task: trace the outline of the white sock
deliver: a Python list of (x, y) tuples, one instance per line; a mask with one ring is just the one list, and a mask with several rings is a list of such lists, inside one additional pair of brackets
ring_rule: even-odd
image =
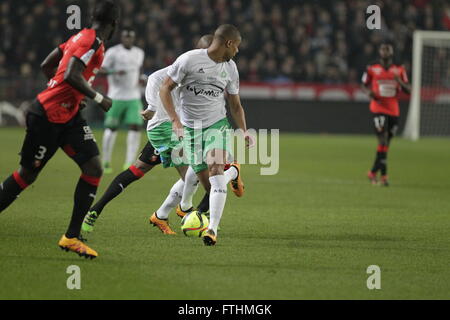
[(226, 200), (227, 194), (227, 184), (226, 179), (224, 175), (217, 175), (209, 178), (211, 184), (210, 199), (210, 219), (208, 229), (212, 229), (217, 236), (217, 228), (219, 224), (222, 215)]
[(117, 135), (117, 130), (114, 131), (108, 128), (104, 131), (102, 143), (102, 161), (105, 162), (111, 162), (111, 158), (115, 142)]
[(226, 183), (228, 183), (232, 180), (236, 179), (238, 175), (238, 172), (236, 168), (232, 166), (230, 166), (230, 168), (224, 172), (225, 180), (226, 178)]
[(184, 182), (185, 181), (182, 198), (180, 204), (182, 210), (187, 210), (193, 207), (192, 200), (194, 195), (198, 188), (199, 181), (196, 174), (192, 168), (193, 167), (189, 166), (186, 173)]
[(125, 164), (130, 164), (134, 162), (136, 157), (137, 152), (140, 145), (140, 140), (141, 132), (139, 131), (134, 130), (130, 130), (128, 131), (127, 140), (127, 147), (126, 160)]
[(169, 193), (169, 194), (161, 206), (157, 211), (157, 217), (160, 219), (167, 219), (171, 210), (172, 210), (180, 203), (182, 194), (183, 192), (184, 183), (182, 179), (179, 179), (172, 187)]

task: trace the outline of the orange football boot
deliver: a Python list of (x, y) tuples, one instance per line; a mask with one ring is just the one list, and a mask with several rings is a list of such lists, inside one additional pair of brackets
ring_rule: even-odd
[(157, 227), (165, 234), (177, 234), (170, 228), (167, 218), (166, 220), (162, 219), (159, 219), (156, 214), (156, 212), (154, 212), (150, 218), (149, 220), (150, 224), (151, 224)]
[(87, 260), (87, 258), (93, 259), (97, 257), (98, 253), (94, 250), (87, 246), (84, 242), (77, 238), (68, 238), (64, 235), (63, 235), (60, 240), (58, 244), (61, 249), (67, 251), (65, 252), (71, 251), (76, 253), (80, 256), (84, 256)]
[(236, 168), (238, 174), (236, 179), (230, 181), (230, 185), (232, 190), (237, 197), (242, 197), (244, 193), (244, 184), (241, 177), (241, 171), (240, 164), (236, 162), (233, 162), (230, 166)]

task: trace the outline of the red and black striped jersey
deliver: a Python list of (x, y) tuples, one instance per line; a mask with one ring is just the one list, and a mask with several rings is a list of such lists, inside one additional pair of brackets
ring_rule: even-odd
[(401, 89), (399, 83), (395, 80), (395, 76), (400, 77), (402, 81), (407, 83), (408, 79), (406, 71), (403, 66), (392, 64), (386, 69), (379, 63), (374, 63), (376, 64), (369, 65), (363, 75), (362, 80), (363, 84), (370, 86), (370, 88), (374, 93), (376, 99), (372, 99), (370, 105), (370, 111), (374, 113), (381, 113), (393, 116), (399, 116), (398, 94)]
[(44, 108), (49, 121), (56, 123), (65, 123), (72, 119), (78, 111), (80, 101), (84, 98), (84, 94), (81, 93), (64, 81), (64, 75), (71, 57), (75, 57), (82, 61), (86, 67), (82, 75), (88, 83), (91, 84), (102, 64), (105, 50), (103, 43), (96, 35), (95, 29), (84, 29), (59, 46), (63, 53), (63, 56), (59, 63), (55, 76), (49, 81), (45, 90), (38, 94), (37, 98)]

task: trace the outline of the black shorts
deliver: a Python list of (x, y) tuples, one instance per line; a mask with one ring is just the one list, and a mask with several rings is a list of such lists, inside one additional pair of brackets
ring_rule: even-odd
[(21, 159), (20, 163), (23, 167), (33, 171), (40, 171), (56, 152), (60, 148), (80, 166), (95, 156), (99, 156), (99, 151), (93, 134), (87, 123), (79, 113), (68, 122), (62, 124), (49, 122), (40, 104), (36, 99), (31, 107), (26, 117), (26, 134), (21, 151)]
[(389, 115), (380, 113), (375, 113), (377, 114), (373, 114), (373, 121), (374, 129), (377, 135), (382, 134), (387, 132), (390, 136), (394, 136), (396, 134), (398, 127), (398, 121), (399, 117)]
[(152, 165), (157, 165), (161, 163), (161, 160), (159, 155), (155, 154), (155, 150), (153, 146), (148, 141), (142, 150), (138, 158), (141, 161), (147, 164)]

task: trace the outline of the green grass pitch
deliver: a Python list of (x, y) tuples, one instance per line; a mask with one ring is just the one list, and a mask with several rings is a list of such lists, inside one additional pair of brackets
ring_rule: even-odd
[[(223, 216), (217, 246), (205, 247), (200, 239), (186, 238), (179, 229), (180, 219), (172, 212), (170, 223), (179, 234), (167, 237), (148, 224), (149, 215), (158, 207), (177, 178), (175, 170), (156, 168), (141, 180), (133, 184), (106, 208), (88, 242), (100, 255), (91, 261), (60, 250), (56, 243), (67, 227), (71, 211), (73, 191), (79, 175), (78, 167), (59, 150), (34, 185), (20, 195), (19, 199), (0, 215), (0, 299), (417, 299), (450, 299), (450, 200), (450, 139), (423, 139), (416, 143), (400, 139), (394, 140), (389, 154), (390, 188), (372, 187), (366, 179), (366, 173), (373, 160), (377, 141), (371, 136), (301, 135), (282, 135), (280, 142), (280, 172), (273, 176), (261, 176), (257, 165), (243, 165), (243, 177), (246, 184), (246, 195), (239, 200), (230, 191)], [(4, 180), (17, 167), (24, 130), (1, 128), (0, 180)], [(81, 290), (68, 290), (66, 268), (77, 264), (81, 270)], [(381, 269), (381, 290), (367, 290), (368, 265), (378, 265)], [(115, 173), (120, 172), (125, 151), (125, 133), (120, 133), (114, 152)], [(101, 195), (113, 177), (114, 173), (103, 177), (97, 196)], [(198, 191), (195, 202), (203, 195)], [(102, 133), (96, 131), (97, 139)]]

